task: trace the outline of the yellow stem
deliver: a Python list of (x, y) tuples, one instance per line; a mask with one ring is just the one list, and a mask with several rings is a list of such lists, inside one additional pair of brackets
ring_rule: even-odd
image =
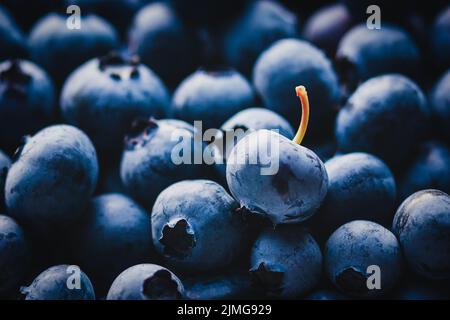
[(301, 143), (304, 137), (308, 126), (309, 116), (309, 102), (307, 92), (304, 86), (298, 86), (295, 88), (297, 96), (300, 98), (302, 109), (302, 114), (300, 124), (297, 132), (293, 140), (293, 141), (298, 144), (302, 144)]

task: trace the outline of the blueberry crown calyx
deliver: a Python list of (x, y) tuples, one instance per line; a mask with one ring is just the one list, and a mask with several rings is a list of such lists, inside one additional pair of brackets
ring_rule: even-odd
[(134, 148), (140, 145), (144, 145), (151, 137), (154, 130), (158, 127), (158, 123), (156, 119), (152, 118), (147, 119), (145, 118), (139, 118), (134, 120), (128, 132), (125, 136), (125, 147), (129, 150)]

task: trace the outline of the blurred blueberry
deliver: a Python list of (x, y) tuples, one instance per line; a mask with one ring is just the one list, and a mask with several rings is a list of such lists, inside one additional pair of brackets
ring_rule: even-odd
[[(146, 208), (151, 209), (159, 193), (167, 187), (176, 182), (186, 179), (192, 179), (203, 175), (204, 165), (194, 163), (194, 153), (198, 150), (201, 154), (203, 149), (202, 141), (195, 140), (194, 127), (182, 121), (174, 120), (151, 120), (134, 122), (133, 132), (128, 135), (125, 149), (123, 153), (120, 172), (122, 181), (128, 193), (142, 203)], [(187, 162), (178, 164), (174, 160), (174, 155), (181, 157), (180, 161), (187, 158)]]
[(14, 292), (18, 290), (21, 283), (27, 275), (30, 267), (31, 254), (29, 244), (21, 227), (11, 218), (4, 215), (0, 215), (0, 298), (4, 299), (13, 296)]
[(450, 140), (450, 68), (438, 81), (433, 90), (431, 95), (430, 102), (430, 106), (433, 118), (433, 123), (437, 125), (437, 131)]
[(245, 223), (241, 214), (238, 203), (217, 183), (207, 180), (186, 180), (174, 184), (162, 191), (158, 197), (153, 208), (151, 219), (153, 242), (157, 251), (164, 256), (168, 264), (180, 272), (194, 274), (209, 271), (217, 271), (228, 266), (247, 249), (246, 245), (248, 236)]
[(293, 38), (297, 36), (297, 19), (295, 15), (280, 4), (274, 1), (261, 0), (252, 2), (241, 15), (233, 22), (226, 32), (224, 38), (224, 53), (226, 62), (230, 65), (236, 68), (245, 75), (250, 77), (253, 66), (259, 55), (274, 42), (283, 38)]
[(7, 175), (9, 169), (11, 165), (11, 159), (4, 153), (0, 150), (0, 211), (1, 213), (5, 209), (5, 205), (4, 188)]
[(184, 298), (184, 289), (183, 285), (176, 275), (166, 268), (153, 264), (140, 264), (128, 268), (120, 274), (113, 282), (106, 299), (109, 300), (175, 300)]
[(6, 59), (13, 58), (25, 57), (27, 54), (27, 46), (26, 42), (25, 37), (22, 32), (19, 28), (7, 9), (0, 5), (0, 62)]
[(450, 196), (442, 191), (431, 189), (415, 192), (405, 200), (398, 209), (393, 222), (393, 230), (399, 239), (400, 243), (409, 266), (415, 273), (430, 279), (450, 279)]
[(77, 126), (86, 132), (100, 151), (121, 150), (126, 132), (136, 118), (163, 117), (168, 110), (170, 101), (167, 90), (157, 75), (147, 67), (132, 59), (128, 60), (116, 53), (112, 53), (104, 57), (91, 60), (76, 69), (66, 81), (62, 91), (60, 104), (63, 119), (69, 123)]
[(360, 24), (349, 30), (343, 37), (339, 43), (336, 55), (337, 67), (342, 82), (346, 85), (348, 90), (353, 90), (359, 83), (372, 77), (388, 73), (399, 73), (414, 77), (418, 75), (421, 71), (420, 67), (421, 57), (419, 49), (409, 34), (404, 30), (396, 26), (384, 24), (381, 29), (371, 29), (367, 28), (366, 24)]
[(89, 273), (98, 293), (106, 292), (116, 276), (125, 269), (138, 263), (150, 262), (156, 257), (152, 246), (150, 220), (149, 214), (131, 199), (124, 195), (118, 194), (104, 194), (92, 199), (86, 213), (86, 219), (73, 249), (81, 267)]
[(251, 255), (251, 267), (250, 272), (254, 278), (255, 284), (263, 290), (267, 296), (274, 298), (297, 298), (303, 295), (315, 287), (319, 281), (322, 269), (322, 255), (319, 247), (315, 240), (305, 230), (298, 226), (279, 226), (274, 229), (267, 229), (257, 239), (253, 247)]
[(350, 299), (340, 292), (333, 290), (316, 290), (309, 294), (305, 299), (308, 300), (321, 300), (319, 301), (328, 300), (345, 300)]
[(81, 16), (81, 29), (69, 29), (66, 24), (67, 16), (62, 14), (51, 13), (41, 18), (34, 26), (30, 33), (29, 40), (29, 44), (32, 60), (48, 71), (58, 87), (62, 85), (67, 76), (77, 67), (86, 61), (97, 56), (103, 55), (118, 47), (119, 43), (118, 36), (113, 27), (106, 21), (94, 15)]
[(441, 11), (435, 19), (429, 35), (431, 50), (432, 54), (433, 62), (440, 70), (447, 70), (450, 66), (450, 7), (447, 2), (447, 7)]
[[(383, 296), (393, 288), (401, 276), (403, 264), (400, 246), (395, 236), (387, 229), (373, 222), (361, 220), (356, 220), (343, 225), (333, 233), (327, 241), (324, 256), (325, 269), (328, 277), (333, 284), (341, 291), (352, 296), (359, 297), (371, 298)], [(368, 282), (373, 283), (370, 278), (372, 274), (368, 267), (375, 266), (379, 268), (379, 272), (380, 288), (369, 288)], [(372, 276), (377, 276), (374, 272)]]
[(186, 28), (184, 24), (173, 10), (171, 6), (163, 2), (157, 2), (148, 5), (139, 10), (134, 18), (129, 35), (129, 52), (138, 54), (144, 63), (146, 64), (159, 75), (170, 88), (174, 87), (186, 76), (195, 69), (197, 57), (196, 48), (196, 40), (190, 30)]
[(14, 150), (19, 144), (21, 138), (27, 134), (33, 134), (38, 130), (49, 124), (54, 117), (55, 94), (53, 85), (47, 73), (38, 66), (25, 60), (9, 60), (0, 64), (0, 143), (6, 148)]
[[(95, 300), (95, 294), (94, 289), (87, 275), (76, 266), (64, 265), (58, 265), (49, 268), (37, 276), (33, 281), (30, 286), (21, 288), (21, 292), (24, 296), (24, 300)], [(79, 279), (74, 278), (79, 276)]]
[(236, 272), (228, 272), (228, 273), (216, 275), (201, 275), (188, 278), (184, 281), (186, 289), (186, 295), (188, 299), (195, 300), (212, 300), (247, 299), (250, 297), (258, 297), (258, 292), (253, 286), (251, 277), (248, 273)]
[(318, 213), (313, 218), (315, 221), (315, 227), (327, 237), (340, 226), (353, 220), (363, 219), (373, 221), (385, 225), (390, 225), (395, 211), (396, 191), (396, 186), (394, 177), (386, 164), (376, 157), (365, 153), (351, 153), (346, 155), (336, 156), (327, 161), (325, 165), (328, 174), (329, 182), (328, 191), (325, 200)]
[(57, 125), (45, 128), (32, 137), (27, 139), (24, 145), (17, 150), (15, 160), (8, 173), (5, 188), (5, 196), (8, 213), (36, 233), (43, 235), (49, 235), (62, 229), (70, 228), (78, 223), (82, 217), (84, 209), (95, 188), (98, 174), (98, 167), (95, 149), (87, 136), (77, 128), (66, 125)]
[(302, 35), (304, 39), (312, 43), (326, 52), (329, 56), (333, 57), (336, 51), (339, 42), (343, 35), (349, 30), (353, 23), (352, 17), (346, 7), (343, 4), (338, 3), (325, 6), (319, 9), (307, 19), (303, 28)]
[(311, 106), (311, 111), (308, 140), (319, 140), (329, 135), (333, 127), (334, 112), (333, 108), (338, 107), (339, 89), (337, 78), (330, 62), (320, 50), (305, 41), (293, 39), (284, 39), (276, 42), (268, 49), (261, 54), (254, 67), (253, 78), (254, 84), (266, 107), (279, 113), (289, 120), (291, 124), (299, 123), (298, 101), (292, 91), (299, 83), (308, 88)]
[(251, 107), (254, 103), (254, 94), (250, 83), (239, 73), (230, 69), (228, 70), (201, 70), (197, 71), (182, 81), (174, 93), (173, 97), (171, 114), (175, 118), (181, 119), (191, 124), (195, 121), (202, 121), (204, 130), (211, 128), (219, 128), (224, 121), (243, 109)]
[(339, 151), (346, 152), (353, 152), (358, 151), (370, 153), (381, 158), (395, 170), (395, 166), (403, 163), (410, 155), (416, 145), (424, 135), (429, 114), (425, 98), (419, 87), (413, 82), (404, 76), (395, 74), (375, 77), (361, 84), (340, 111), (337, 118), (335, 133)]
[(136, 12), (145, 5), (156, 0), (80, 0), (65, 0), (66, 6), (73, 5), (77, 5), (80, 7), (82, 15), (92, 13), (102, 17), (115, 26), (122, 35), (126, 35), (127, 30)]
[[(310, 150), (273, 131), (262, 129), (247, 135), (238, 142), (227, 159), (227, 170), (226, 175), (228, 186), (233, 196), (239, 201), (240, 205), (255, 213), (268, 217), (274, 225), (282, 223), (295, 223), (303, 221), (312, 216), (319, 207), (326, 194), (328, 185), (328, 177), (322, 161)], [(267, 150), (267, 155), (263, 154), (263, 150)]]
[(433, 141), (421, 146), (418, 155), (415, 157), (403, 176), (399, 185), (399, 199), (402, 201), (415, 192), (426, 189), (436, 189), (441, 190), (447, 193), (450, 192), (450, 149), (441, 142)]

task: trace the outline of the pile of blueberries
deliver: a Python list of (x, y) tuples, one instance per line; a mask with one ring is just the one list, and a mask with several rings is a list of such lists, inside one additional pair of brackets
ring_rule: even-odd
[[(450, 271), (450, 19), (449, 2), (345, 0), (341, 1), (223, 0), (2, 0), (0, 12), (0, 298), (33, 300), (98, 299), (118, 300), (179, 299), (449, 299)], [(222, 133), (238, 129), (246, 130), (245, 136), (232, 142), (229, 154), (210, 147), (217, 141), (199, 141), (194, 121), (202, 121), (203, 130), (213, 128)], [(274, 175), (259, 174), (266, 164), (235, 161), (256, 157), (264, 138), (279, 141), (279, 168)], [(186, 150), (198, 144), (224, 163), (174, 163), (172, 153), (181, 144)], [(369, 24), (366, 8), (378, 3), (380, 26)], [(81, 10), (80, 28), (70, 26), (77, 11), (66, 12), (69, 5)], [(181, 133), (182, 140), (173, 140), (173, 132)], [(308, 102), (310, 117), (304, 140), (307, 118)]]

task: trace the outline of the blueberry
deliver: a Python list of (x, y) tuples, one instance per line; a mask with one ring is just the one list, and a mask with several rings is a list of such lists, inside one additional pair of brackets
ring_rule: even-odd
[(393, 222), (393, 230), (399, 239), (400, 243), (409, 266), (413, 271), (420, 275), (430, 279), (450, 279), (450, 196), (442, 191), (431, 189), (416, 192), (405, 200), (398, 209)]
[(125, 195), (117, 194), (106, 194), (92, 198), (86, 213), (86, 219), (77, 239), (74, 250), (81, 267), (89, 273), (98, 292), (106, 291), (118, 274), (127, 268), (136, 264), (146, 262), (153, 259), (155, 255), (152, 246), (151, 231), (149, 214), (131, 199)]
[(318, 213), (314, 218), (319, 232), (321, 231), (325, 233), (327, 237), (340, 226), (353, 220), (362, 219), (370, 220), (385, 225), (389, 225), (392, 220), (394, 212), (396, 197), (396, 186), (394, 177), (387, 165), (376, 157), (365, 153), (351, 153), (346, 155), (336, 156), (327, 161), (325, 165), (328, 174), (329, 182), (328, 191), (324, 202)]
[(254, 131), (262, 129), (273, 130), (278, 130), (280, 134), (289, 139), (294, 139), (294, 131), (292, 127), (286, 119), (275, 112), (271, 110), (263, 108), (248, 108), (237, 113), (230, 118), (221, 126), (221, 130), (225, 132), (232, 130), (242, 129), (245, 131), (249, 130)]
[(423, 281), (422, 279), (417, 279), (413, 278), (411, 279), (407, 279), (408, 281), (402, 284), (395, 294), (393, 299), (402, 300), (446, 300), (450, 299), (448, 288), (444, 283), (440, 283), (440, 284), (427, 281)]
[[(222, 161), (215, 162), (215, 167), (223, 181), (226, 181), (226, 158), (227, 156), (235, 145), (244, 135), (254, 131), (262, 129), (277, 130), (282, 135), (290, 139), (294, 138), (294, 132), (292, 127), (285, 118), (268, 109), (262, 108), (248, 108), (237, 113), (226, 121), (221, 127), (221, 130), (223, 134), (222, 139), (218, 139), (217, 143), (221, 143), (220, 147), (215, 150), (215, 156)], [(227, 131), (229, 134), (235, 134), (236, 138), (230, 139), (232, 138), (227, 139)], [(242, 135), (237, 134), (238, 130), (241, 130)]]
[(21, 31), (14, 20), (9, 13), (4, 7), (0, 6), (0, 61), (10, 58), (15, 58), (22, 57), (26, 56), (27, 52), (27, 47), (25, 38)]
[[(369, 16), (367, 12), (367, 8), (372, 5), (376, 5), (380, 8), (382, 23), (385, 19), (388, 21), (396, 21), (400, 19), (412, 8), (411, 1), (403, 0), (398, 0), (394, 2), (389, 0), (340, 0), (347, 8), (353, 17), (358, 20), (362, 21), (366, 21)], [(384, 28), (385, 24), (383, 22), (381, 28)]]
[(184, 281), (186, 289), (186, 295), (188, 299), (195, 300), (213, 300), (246, 299), (246, 298), (258, 296), (258, 292), (253, 286), (251, 277), (248, 273), (236, 272), (229, 272), (225, 274), (213, 275), (202, 275), (189, 278)]
[(425, 98), (421, 90), (414, 82), (403, 76), (394, 74), (375, 77), (363, 83), (353, 94), (338, 114), (335, 133), (339, 151), (350, 152), (360, 151), (370, 153), (379, 157), (390, 165), (394, 166), (400, 164), (409, 157), (415, 145), (424, 133), (428, 116), (428, 111)]
[(30, 256), (29, 244), (21, 227), (11, 218), (4, 215), (0, 215), (0, 297), (5, 298), (13, 294), (13, 292), (17, 290), (22, 281), (28, 273)]
[(255, 284), (264, 290), (266, 295), (270, 297), (289, 298), (295, 298), (303, 295), (316, 286), (320, 278), (322, 266), (322, 255), (318, 245), (311, 235), (299, 226), (279, 226), (275, 229), (267, 229), (258, 237), (252, 249), (251, 258), (251, 267), (250, 272), (254, 278)]
[(251, 86), (248, 82), (242, 75), (235, 71), (231, 70), (199, 70), (189, 76), (179, 85), (174, 94), (172, 104), (172, 116), (186, 121), (192, 124), (195, 120), (202, 121), (203, 129), (215, 128), (219, 128), (223, 121), (238, 112), (253, 105), (255, 97)]
[(408, 33), (399, 27), (387, 24), (383, 24), (382, 29), (371, 29), (367, 28), (366, 24), (360, 24), (349, 30), (343, 37), (339, 43), (336, 55), (337, 65), (341, 79), (350, 91), (360, 82), (379, 75), (390, 73), (400, 73), (409, 76), (417, 76), (420, 69), (421, 56), (418, 48), (414, 41)]
[(26, 134), (34, 134), (36, 130), (40, 129), (49, 123), (53, 119), (54, 111), (55, 94), (53, 84), (46, 72), (36, 65), (30, 62), (23, 60), (9, 60), (0, 64), (0, 143), (7, 148), (16, 147), (19, 143), (21, 138)]
[[(21, 292), (24, 296), (24, 300), (95, 300), (95, 296), (94, 289), (87, 275), (76, 266), (64, 265), (56, 265), (45, 270), (34, 279), (30, 286), (21, 288)], [(79, 280), (75, 278), (79, 276)]]
[(308, 300), (319, 300), (321, 301), (326, 300), (347, 300), (348, 298), (340, 292), (333, 290), (316, 290), (309, 294), (305, 299)]
[(119, 43), (117, 34), (113, 27), (103, 19), (93, 15), (81, 16), (81, 29), (69, 29), (66, 25), (67, 16), (54, 13), (50, 13), (39, 20), (32, 29), (29, 38), (29, 44), (32, 60), (47, 70), (57, 85), (61, 86), (66, 77), (77, 67), (84, 62), (90, 59), (107, 53), (117, 47)]
[(326, 52), (331, 56), (334, 56), (339, 42), (342, 37), (351, 27), (353, 23), (352, 17), (346, 7), (343, 4), (338, 3), (325, 6), (319, 9), (315, 12), (307, 19), (303, 28), (302, 35), (304, 39), (312, 43)]
[(179, 147), (183, 148), (181, 152), (185, 158), (184, 152), (188, 150), (195, 152), (195, 147), (202, 148), (202, 142), (197, 140), (194, 135), (194, 128), (185, 122), (173, 120), (150, 120), (135, 122), (133, 132), (127, 138), (126, 147), (123, 154), (121, 165), (121, 179), (128, 193), (142, 203), (145, 207), (150, 209), (153, 205), (156, 198), (161, 191), (175, 182), (187, 179), (192, 179), (202, 175), (203, 171), (203, 166), (199, 164), (194, 164), (192, 155), (186, 155), (189, 159), (191, 163), (177, 164), (173, 161), (173, 153)]
[(62, 7), (64, 0), (35, 0), (31, 1), (27, 0), (2, 0), (2, 4), (4, 4), (14, 15), (17, 19), (19, 24), (27, 31), (31, 28), (34, 23), (43, 15), (49, 12), (58, 10)]
[(280, 4), (274, 1), (270, 1), (262, 0), (251, 3), (242, 14), (233, 22), (226, 32), (224, 38), (224, 54), (226, 62), (236, 68), (246, 76), (250, 76), (254, 64), (260, 53), (269, 47), (274, 42), (283, 38), (293, 38), (297, 36), (297, 19), (295, 15)]
[(0, 150), (0, 212), (1, 212), (5, 209), (5, 205), (4, 188), (7, 175), (9, 169), (11, 165), (11, 161), (9, 157)]
[(35, 232), (41, 234), (48, 234), (70, 227), (82, 217), (82, 212), (95, 188), (98, 172), (98, 167), (95, 149), (86, 135), (74, 127), (66, 125), (57, 125), (45, 128), (26, 141), (25, 145), (16, 151), (16, 159), (8, 173), (5, 188), (5, 196), (8, 213), (26, 226), (30, 227)]
[(437, 189), (449, 193), (450, 191), (450, 168), (448, 164), (450, 163), (450, 149), (441, 142), (433, 141), (422, 146), (417, 156), (407, 168), (405, 173), (403, 176), (399, 185), (399, 196), (400, 200), (404, 200), (407, 197), (415, 192), (426, 189)]
[(171, 300), (182, 299), (184, 296), (184, 289), (183, 285), (176, 275), (166, 268), (153, 264), (140, 264), (131, 267), (122, 272), (113, 282), (106, 299), (109, 300)]
[(434, 64), (441, 70), (447, 70), (450, 66), (450, 6), (448, 6), (442, 10), (435, 20), (431, 29), (430, 36), (430, 45)]
[[(402, 256), (399, 243), (396, 238), (389, 230), (374, 222), (362, 220), (356, 220), (343, 225), (339, 228), (331, 235), (326, 244), (324, 255), (324, 262), (327, 275), (331, 282), (341, 291), (352, 296), (359, 297), (366, 297), (371, 298), (384, 295), (394, 287), (402, 272)], [(380, 287), (370, 288), (368, 284), (374, 284), (371, 279), (372, 272), (369, 267), (374, 266), (379, 267)]]
[(66, 81), (61, 94), (61, 107), (62, 117), (69, 123), (77, 126), (86, 132), (100, 150), (112, 151), (121, 149), (123, 139), (133, 120), (137, 118), (161, 117), (165, 115), (169, 107), (169, 96), (166, 88), (157, 75), (151, 70), (134, 59), (128, 60), (116, 53), (112, 53), (104, 57), (92, 59), (78, 68)]
[(445, 137), (450, 138), (450, 68), (439, 80), (433, 90), (431, 95), (430, 102), (430, 106), (432, 114), (433, 119), (433, 123), (436, 124), (438, 131)]
[(232, 19), (244, 9), (247, 4), (252, 2), (252, 0), (218, 0), (214, 1), (204, 0), (169, 0), (170, 4), (175, 8), (180, 16), (188, 23), (196, 27), (205, 27), (212, 28), (219, 27), (228, 21)]
[(97, 14), (105, 19), (115, 26), (121, 34), (125, 36), (128, 27), (132, 20), (134, 15), (139, 9), (153, 0), (103, 0), (65, 0), (67, 6), (72, 5), (77, 5), (80, 7), (82, 14), (91, 13)]
[(131, 28), (129, 38), (129, 50), (139, 55), (144, 63), (154, 70), (164, 81), (171, 88), (175, 87), (178, 82), (194, 70), (197, 58), (196, 47), (196, 40), (191, 31), (185, 27), (183, 23), (178, 16), (168, 4), (161, 2), (155, 2), (144, 7), (135, 15)]
[(168, 264), (181, 271), (192, 274), (209, 271), (216, 271), (220, 268), (226, 268), (245, 250), (247, 241), (246, 226), (238, 210), (238, 203), (218, 184), (209, 180), (186, 180), (174, 184), (162, 191), (154, 205), (151, 218), (153, 242), (157, 251), (164, 256)]
[(299, 82), (305, 85), (311, 94), (311, 101), (315, 108), (311, 113), (310, 140), (320, 140), (331, 132), (334, 113), (333, 108), (338, 105), (339, 93), (339, 88), (337, 79), (330, 62), (320, 50), (305, 41), (293, 39), (284, 39), (276, 42), (259, 56), (254, 68), (253, 75), (254, 84), (266, 107), (275, 111), (286, 117), (292, 124), (297, 123), (299, 119), (296, 105), (296, 101), (291, 93), (292, 88)]

